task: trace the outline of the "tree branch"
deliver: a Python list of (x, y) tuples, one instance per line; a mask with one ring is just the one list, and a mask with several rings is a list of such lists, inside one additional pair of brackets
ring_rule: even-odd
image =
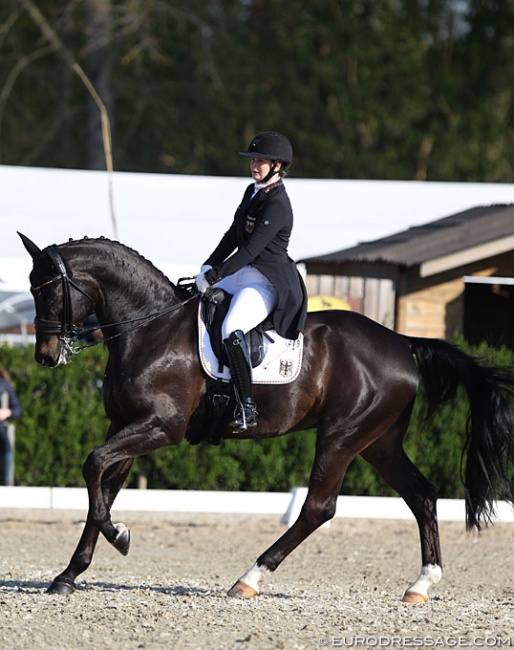
[(106, 106), (96, 91), (93, 85), (82, 68), (62, 42), (59, 37), (39, 10), (31, 0), (20, 0), (23, 6), (37, 25), (54, 50), (60, 54), (66, 63), (79, 77), (92, 97), (100, 112), (101, 118), (103, 145), (109, 182), (109, 199), (114, 238), (119, 239), (118, 229), (114, 206), (113, 189), (112, 181), (113, 177), (112, 142), (110, 123)]

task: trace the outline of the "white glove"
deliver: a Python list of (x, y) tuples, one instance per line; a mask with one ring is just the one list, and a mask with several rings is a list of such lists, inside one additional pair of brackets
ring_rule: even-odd
[(213, 268), (212, 266), (208, 264), (205, 264), (201, 266), (200, 273), (205, 273), (209, 270)]
[(206, 290), (211, 286), (205, 277), (205, 271), (201, 272), (196, 276), (195, 281), (197, 288), (201, 294), (205, 293)]

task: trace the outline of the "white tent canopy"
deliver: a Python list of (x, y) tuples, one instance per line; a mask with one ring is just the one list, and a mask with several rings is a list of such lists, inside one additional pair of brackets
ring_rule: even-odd
[[(327, 180), (310, 180), (287, 178), (286, 183), (294, 209), (295, 227), (290, 247), (291, 257), (298, 259), (339, 250), (480, 205), (514, 203), (514, 185), (500, 184)], [(112, 181), (114, 212), (120, 241), (137, 250), (175, 281), (181, 276), (194, 274), (228, 227), (250, 177), (235, 178), (115, 172)], [(0, 211), (2, 226), (0, 242), (0, 290), (26, 291), (31, 263), (15, 231), (20, 231), (41, 247), (73, 238), (105, 236), (115, 238), (109, 198), (109, 178), (106, 172), (0, 166)]]

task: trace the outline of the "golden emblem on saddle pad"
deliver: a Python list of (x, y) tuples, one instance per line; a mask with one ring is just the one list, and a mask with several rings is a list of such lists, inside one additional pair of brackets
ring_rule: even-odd
[(280, 365), (279, 374), (282, 376), (287, 377), (292, 375), (292, 371), (293, 363), (291, 360), (280, 359)]

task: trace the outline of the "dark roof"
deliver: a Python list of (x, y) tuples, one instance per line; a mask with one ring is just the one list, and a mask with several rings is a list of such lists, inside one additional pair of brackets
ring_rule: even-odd
[(476, 207), (420, 226), (416, 226), (378, 240), (361, 243), (354, 247), (324, 255), (298, 260), (304, 263), (333, 264), (348, 262), (388, 263), (398, 265), (411, 266), (435, 259), (514, 234), (514, 204)]

